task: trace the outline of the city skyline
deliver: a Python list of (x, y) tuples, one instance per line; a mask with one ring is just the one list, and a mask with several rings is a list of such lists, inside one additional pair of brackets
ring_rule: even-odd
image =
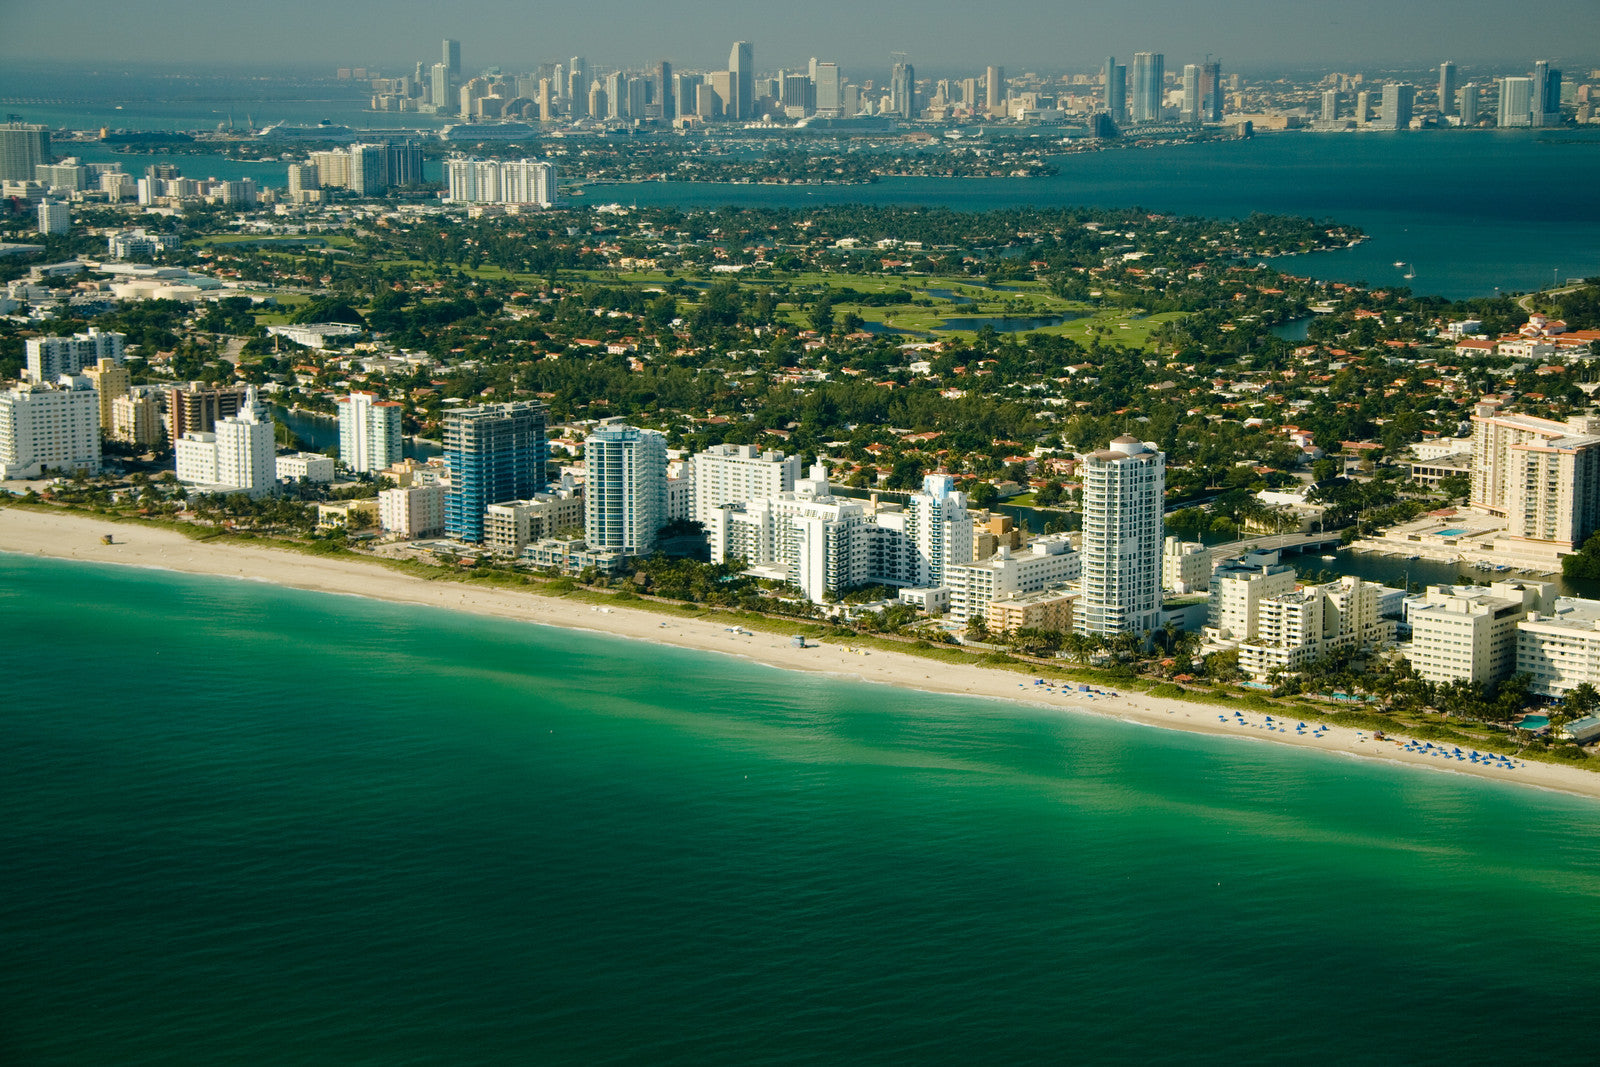
[(948, 0), (892, 3), (878, 11), (882, 27), (858, 27), (855, 10), (836, 0), (821, 0), (802, 11), (754, 12), (722, 0), (701, 0), (677, 7), (673, 20), (641, 19), (642, 5), (617, 0), (578, 12), (541, 12), (535, 21), (523, 7), (498, 0), (447, 12), (409, 0), (380, 5), (362, 0), (335, 8), (288, 0), (267, 10), (233, 12), (229, 22), (208, 34), (189, 3), (133, 8), (100, 0), (65, 0), (48, 8), (25, 7), (10, 13), (0, 60), (143, 64), (173, 61), (175, 46), (201, 67), (260, 67), (263, 55), (280, 54), (286, 66), (402, 63), (436, 53), (441, 37), (461, 40), (463, 69), (528, 66), (577, 52), (620, 66), (644, 65), (662, 57), (687, 67), (723, 68), (730, 40), (751, 41), (757, 70), (776, 69), (816, 54), (865, 69), (889, 68), (891, 51), (900, 51), (924, 69), (982, 68), (987, 62), (1040, 70), (1096, 69), (1104, 55), (1149, 52), (1177, 56), (1221, 55), (1230, 66), (1417, 63), (1437, 55), (1465, 64), (1513, 62), (1522, 55), (1547, 55), (1557, 64), (1595, 61), (1569, 42), (1600, 41), (1600, 8), (1580, 0), (1559, 0), (1532, 15), (1482, 0), (1395, 8), (1367, 0), (1336, 6), (1239, 0), (1203, 10), (1165, 0), (1155, 0), (1115, 11), (1072, 7), (1045, 12), (1002, 0), (977, 21)]

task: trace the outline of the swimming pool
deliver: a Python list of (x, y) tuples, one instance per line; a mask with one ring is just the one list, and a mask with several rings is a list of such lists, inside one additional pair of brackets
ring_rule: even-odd
[(1545, 727), (1549, 724), (1549, 720), (1548, 716), (1531, 714), (1525, 716), (1516, 724), (1517, 728), (1536, 731)]
[(1437, 531), (1436, 535), (1442, 537), (1452, 537), (1459, 536), (1468, 532), (1467, 530), (1459, 528), (1454, 528)]

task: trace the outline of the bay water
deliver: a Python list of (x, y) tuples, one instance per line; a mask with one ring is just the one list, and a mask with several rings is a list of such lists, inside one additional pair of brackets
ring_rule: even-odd
[(1270, 1059), (1442, 1063), (1586, 1061), (1591, 1028), (1582, 1009), (1600, 986), (1600, 804), (1563, 795), (1232, 738), (1194, 736), (1027, 705), (921, 694), (594, 635), (242, 581), (0, 555), (0, 628), (7, 665), (0, 723), (0, 1063), (431, 1063), (1254, 1062)]

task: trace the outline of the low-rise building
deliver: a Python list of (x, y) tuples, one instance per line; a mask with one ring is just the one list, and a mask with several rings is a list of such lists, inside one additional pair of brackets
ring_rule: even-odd
[(554, 493), (539, 493), (528, 499), (495, 503), (486, 508), (484, 516), (484, 546), (492, 551), (509, 556), (520, 556), (529, 542), (555, 538), (568, 531), (582, 529), (584, 522), (584, 503), (581, 495), (571, 491), (558, 491)]
[(1515, 671), (1530, 677), (1530, 692), (1550, 698), (1560, 698), (1584, 682), (1600, 688), (1600, 600), (1561, 597), (1545, 611), (1531, 612), (1517, 625)]
[(1322, 656), (1384, 646), (1394, 639), (1395, 623), (1378, 615), (1378, 586), (1349, 575), (1334, 583), (1307, 586), (1260, 601), (1256, 637), (1238, 643), (1239, 669), (1259, 680), (1268, 680), (1276, 673), (1296, 671)]
[(417, 482), (400, 488), (382, 490), (379, 494), (379, 519), (383, 530), (407, 540), (440, 536), (444, 533), (446, 487), (438, 482), (424, 483)]
[(327, 531), (341, 528), (351, 532), (378, 527), (380, 520), (380, 502), (375, 498), (364, 498), (321, 503), (317, 504), (319, 530)]
[(594, 550), (582, 538), (568, 539), (549, 538), (532, 542), (525, 547), (522, 556), (523, 561), (535, 567), (558, 570), (568, 573), (576, 573), (592, 567), (600, 576), (617, 577), (625, 573), (628, 556), (626, 552), (606, 549)]
[(1518, 654), (1518, 626), (1528, 612), (1548, 609), (1555, 598), (1555, 587), (1546, 583), (1514, 581), (1495, 583), (1487, 588), (1476, 586), (1430, 586), (1423, 594), (1407, 599), (1405, 613), (1413, 637), (1405, 653), (1418, 677), (1431, 682), (1471, 681), (1479, 684), (1497, 681), (1514, 673)]
[(279, 481), (295, 482), (304, 481), (316, 484), (327, 484), (333, 482), (335, 475), (335, 462), (331, 457), (315, 453), (298, 452), (276, 456), (276, 476)]
[(1078, 594), (1072, 591), (1058, 590), (1026, 594), (1008, 593), (989, 602), (986, 611), (986, 624), (991, 634), (1015, 633), (1022, 630), (1040, 630), (1070, 632), (1073, 628), (1073, 606)]
[(1021, 553), (1002, 546), (994, 557), (985, 561), (948, 567), (944, 578), (951, 591), (950, 615), (955, 622), (965, 623), (974, 617), (986, 617), (988, 605), (998, 597), (1037, 593), (1049, 588), (1060, 588), (1079, 580), (1082, 575), (1082, 559), (1067, 534), (1056, 534), (1036, 539)]

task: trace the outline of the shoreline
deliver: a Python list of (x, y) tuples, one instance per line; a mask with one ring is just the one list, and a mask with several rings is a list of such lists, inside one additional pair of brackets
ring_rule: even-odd
[[(0, 551), (62, 560), (130, 566), (270, 583), (278, 586), (440, 608), (496, 618), (578, 630), (704, 652), (732, 655), (777, 669), (805, 671), (910, 690), (1001, 701), (1078, 714), (1089, 714), (1170, 730), (1267, 741), (1372, 760), (1392, 762), (1600, 799), (1600, 774), (1557, 764), (1518, 761), (1512, 770), (1404, 748), (1404, 735), (1395, 743), (1373, 740), (1364, 730), (1307, 723), (1302, 730), (1283, 718), (1269, 722), (1265, 713), (1145, 694), (1067, 691), (1064, 683), (1047, 687), (1014, 670), (951, 663), (879, 649), (858, 650), (826, 640), (797, 649), (786, 635), (761, 631), (732, 632), (716, 619), (674, 617), (619, 605), (597, 605), (524, 591), (427, 580), (360, 560), (325, 558), (264, 546), (194, 541), (174, 530), (134, 523), (114, 522), (83, 514), (0, 507)], [(117, 540), (106, 546), (99, 538), (110, 528)]]

